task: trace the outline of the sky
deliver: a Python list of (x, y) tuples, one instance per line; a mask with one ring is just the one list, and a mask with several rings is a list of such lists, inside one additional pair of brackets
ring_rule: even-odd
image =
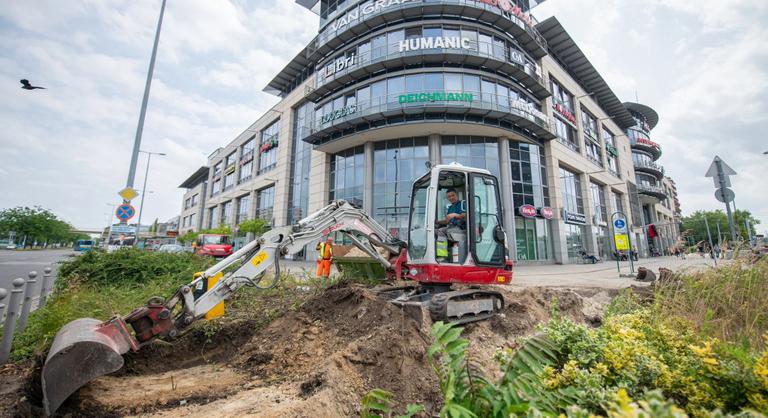
[[(121, 202), (116, 193), (125, 185), (161, 0), (0, 0), (0, 173), (0, 208), (41, 205), (79, 228), (100, 228), (108, 224), (113, 205)], [(724, 209), (715, 199), (712, 180), (703, 176), (717, 154), (739, 174), (732, 179), (738, 209), (750, 209), (762, 222), (759, 232), (768, 228), (768, 154), (768, 99), (768, 1), (757, 0), (548, 0), (533, 11), (539, 20), (555, 15), (622, 101), (638, 101), (657, 110), (661, 120), (650, 136), (664, 148), (661, 163), (677, 184), (684, 215), (700, 209)], [(217, 148), (226, 145), (280, 99), (261, 90), (318, 32), (318, 16), (289, 0), (168, 0), (160, 41), (141, 148), (167, 156), (152, 156), (142, 222), (165, 221), (180, 213), (183, 190), (177, 187)], [(147, 155), (140, 156), (134, 188), (142, 189)], [(21, 77), (48, 89), (27, 91), (20, 88)]]

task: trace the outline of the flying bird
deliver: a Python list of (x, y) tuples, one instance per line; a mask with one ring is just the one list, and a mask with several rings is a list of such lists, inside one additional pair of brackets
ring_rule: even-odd
[(20, 82), (22, 85), (22, 89), (28, 90), (41, 89), (45, 89), (45, 87), (34, 86), (30, 84), (30, 82), (26, 79), (21, 79)]

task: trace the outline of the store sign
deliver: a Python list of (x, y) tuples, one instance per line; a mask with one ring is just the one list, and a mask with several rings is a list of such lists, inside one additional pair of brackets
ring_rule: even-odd
[(538, 118), (543, 120), (547, 120), (546, 115), (542, 112), (537, 109), (536, 106), (524, 100), (517, 99), (511, 102), (511, 108), (519, 110), (528, 113)]
[(554, 211), (552, 208), (548, 207), (542, 207), (537, 210), (539, 214), (542, 218), (550, 220), (554, 217)]
[(523, 54), (519, 51), (511, 48), (510, 50), (510, 54), (509, 55), (510, 61), (517, 63), (521, 65), (526, 65), (525, 59)]
[(327, 114), (323, 115), (321, 118), (321, 124), (325, 124), (340, 118), (356, 113), (358, 110), (358, 105), (350, 105)]
[(498, 7), (502, 10), (518, 18), (523, 21), (526, 25), (530, 27), (534, 26), (534, 23), (529, 15), (524, 12), (520, 7), (513, 4), (508, 0), (475, 0), (479, 3), (482, 3)]
[(562, 105), (558, 103), (554, 105), (554, 109), (561, 115), (569, 121), (574, 124), (576, 124), (576, 120), (575, 116), (571, 114), (569, 110)]
[(364, 4), (361, 6), (350, 11), (330, 24), (331, 31), (336, 31), (343, 28), (353, 22), (359, 20), (365, 20), (370, 15), (400, 4), (415, 2), (414, 0), (376, 0)]
[(650, 146), (654, 148), (660, 148), (659, 144), (652, 141), (648, 139), (642, 138), (638, 138), (636, 141), (637, 144), (641, 144)]
[(536, 217), (537, 213), (537, 211), (535, 207), (531, 205), (527, 204), (523, 205), (518, 208), (518, 213), (522, 216), (528, 218), (532, 218)]
[(568, 212), (567, 210), (563, 209), (563, 215), (565, 223), (569, 224), (580, 225), (587, 225), (587, 220), (586, 215), (577, 213)]
[(471, 39), (464, 37), (425, 37), (423, 38), (415, 38), (399, 41), (399, 52), (405, 52), (426, 49), (472, 49)]
[(434, 92), (432, 93), (414, 93), (401, 95), (397, 98), (400, 104), (411, 103), (436, 102), (464, 102), (473, 103), (473, 94), (469, 93), (451, 92)]
[(320, 69), (319, 76), (324, 78), (332, 75), (338, 72), (342, 71), (355, 65), (357, 61), (357, 55), (353, 55), (349, 57), (343, 57), (339, 58), (327, 65)]
[(627, 251), (630, 249), (629, 244), (629, 240), (628, 235), (624, 234), (616, 234), (615, 236), (614, 234), (615, 244), (617, 251)]

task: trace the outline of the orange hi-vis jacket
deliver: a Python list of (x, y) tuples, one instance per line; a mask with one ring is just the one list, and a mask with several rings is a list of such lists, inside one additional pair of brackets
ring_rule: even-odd
[(324, 243), (320, 243), (319, 248), (319, 259), (325, 260), (329, 260), (332, 258), (333, 254), (332, 244), (323, 242)]

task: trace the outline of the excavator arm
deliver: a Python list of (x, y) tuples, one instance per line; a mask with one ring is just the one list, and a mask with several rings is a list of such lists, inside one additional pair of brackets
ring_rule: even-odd
[[(122, 354), (136, 350), (158, 338), (175, 339), (193, 323), (244, 286), (268, 288), (276, 284), (280, 277), (280, 257), (301, 251), (306, 245), (314, 243), (333, 232), (340, 232), (363, 251), (380, 262), (391, 278), (400, 278), (405, 260), (406, 243), (390, 235), (383, 227), (361, 210), (342, 200), (338, 200), (291, 226), (279, 227), (269, 231), (208, 269), (190, 283), (182, 286), (168, 300), (156, 297), (149, 300), (146, 306), (137, 309), (125, 316), (116, 316), (105, 322), (89, 318), (78, 319), (64, 326), (56, 335), (42, 371), (42, 383), (45, 412), (49, 416), (75, 391), (95, 378), (119, 370), (123, 364)], [(215, 285), (196, 299), (193, 290), (201, 281), (224, 272), (223, 276)], [(268, 270), (275, 276), (265, 285), (265, 276)], [(387, 250), (389, 257), (380, 255), (376, 247)]]

